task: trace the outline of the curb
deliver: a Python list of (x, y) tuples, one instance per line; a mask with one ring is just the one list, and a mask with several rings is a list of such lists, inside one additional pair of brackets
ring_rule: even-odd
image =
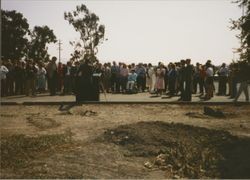
[(168, 102), (161, 102), (143, 101), (88, 101), (76, 103), (75, 101), (65, 101), (51, 102), (49, 101), (45, 102), (41, 102), (37, 101), (37, 102), (28, 101), (26, 102), (20, 102), (22, 103), (14, 102), (1, 102), (1, 105), (5, 106), (6, 105), (25, 105), (29, 106), (34, 105), (60, 105), (65, 104), (63, 105), (68, 105), (79, 104), (77, 105), (86, 104), (161, 104), (178, 105), (250, 105), (250, 102), (236, 102), (238, 103), (230, 102), (182, 102), (178, 101)]

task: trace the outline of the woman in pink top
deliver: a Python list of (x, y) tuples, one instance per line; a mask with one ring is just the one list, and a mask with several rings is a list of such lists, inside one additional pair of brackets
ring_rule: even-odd
[(162, 93), (165, 87), (164, 80), (165, 70), (163, 64), (159, 64), (161, 65), (157, 68), (156, 73), (156, 81), (155, 88), (158, 96), (159, 94), (162, 95)]

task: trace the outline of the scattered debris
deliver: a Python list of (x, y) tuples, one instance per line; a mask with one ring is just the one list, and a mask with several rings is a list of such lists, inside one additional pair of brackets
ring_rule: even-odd
[(75, 104), (71, 104), (67, 105), (62, 104), (60, 105), (58, 110), (61, 111), (68, 111), (75, 106)]
[(207, 115), (220, 118), (225, 118), (226, 116), (225, 115), (221, 110), (217, 109), (215, 110), (209, 107), (205, 106), (204, 109), (204, 114)]
[(97, 114), (97, 112), (91, 110), (87, 110), (85, 111), (80, 113), (81, 116), (89, 116), (87, 117), (92, 116), (96, 116)]
[(209, 117), (205, 115), (197, 112), (189, 112), (184, 115), (194, 118), (207, 118)]
[(153, 168), (154, 164), (150, 163), (152, 162), (147, 161), (144, 165), (146, 168), (151, 169)]
[(73, 115), (73, 112), (72, 114), (69, 110), (67, 111), (63, 111), (60, 113), (58, 114), (61, 115)]
[[(170, 179), (181, 178), (191, 178), (195, 179), (200, 178), (250, 178), (249, 163), (250, 159), (249, 155), (250, 147), (250, 139), (241, 139), (228, 133), (229, 132), (208, 129), (204, 128), (181, 124), (159, 122), (159, 121), (150, 122), (141, 122), (134, 124), (120, 126), (114, 129), (107, 130), (104, 134), (103, 140), (120, 146), (127, 150), (124, 152), (124, 156), (148, 157), (152, 160), (145, 161), (144, 166), (148, 169), (159, 169), (164, 170)], [(234, 165), (241, 162), (239, 167)]]

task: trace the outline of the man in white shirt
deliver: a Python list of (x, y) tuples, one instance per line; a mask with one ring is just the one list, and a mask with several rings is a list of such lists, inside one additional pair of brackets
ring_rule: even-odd
[(228, 68), (227, 68), (225, 63), (223, 63), (218, 72), (219, 78), (219, 86), (217, 95), (226, 95), (226, 84), (228, 79), (228, 75), (229, 73)]
[(204, 98), (204, 100), (208, 100), (212, 98), (213, 96), (214, 87), (213, 82), (213, 77), (214, 73), (213, 68), (211, 64), (212, 63), (206, 63), (206, 78), (205, 82), (206, 90), (206, 94)]
[(2, 65), (2, 60), (0, 61), (1, 65), (0, 70), (1, 84), (1, 97), (5, 96), (6, 94), (6, 75), (9, 71), (5, 65), (3, 63)]

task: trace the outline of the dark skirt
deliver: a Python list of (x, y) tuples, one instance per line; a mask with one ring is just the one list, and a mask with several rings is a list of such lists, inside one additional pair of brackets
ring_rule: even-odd
[(93, 101), (99, 101), (99, 85), (98, 81), (94, 78), (88, 79), (81, 77), (77, 77), (76, 80), (76, 102)]

